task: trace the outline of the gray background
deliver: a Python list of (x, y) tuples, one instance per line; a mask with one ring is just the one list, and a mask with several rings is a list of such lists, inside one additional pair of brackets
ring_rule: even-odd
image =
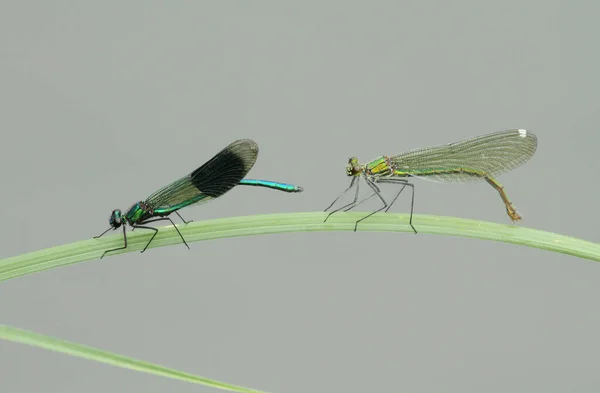
[[(211, 204), (185, 210), (185, 217), (196, 220), (236, 215), (323, 210), (349, 183), (343, 169), (350, 154), (366, 160), (412, 148), (450, 142), (508, 128), (526, 128), (538, 133), (537, 155), (525, 166), (500, 178), (524, 218), (522, 225), (597, 241), (598, 105), (598, 4), (593, 2), (519, 1), (308, 2), (108, 2), (2, 2), (0, 9), (0, 100), (1, 257), (6, 257), (91, 237), (105, 229), (111, 209), (127, 208), (159, 187), (191, 171), (236, 138), (252, 137), (262, 150), (250, 177), (287, 181), (306, 187), (299, 195), (238, 188)], [(2, 283), (0, 290), (0, 322), (245, 386), (276, 392), (595, 392), (599, 391), (600, 269), (592, 262), (540, 250), (471, 239), (391, 233), (297, 233), (193, 243), (191, 252), (179, 245), (79, 264)], [(189, 392), (213, 390), (0, 341), (0, 391), (101, 392), (110, 391)], [(511, 223), (496, 192), (487, 185), (445, 185), (416, 180), (416, 212)], [(407, 196), (394, 207), (397, 212), (409, 209)]]

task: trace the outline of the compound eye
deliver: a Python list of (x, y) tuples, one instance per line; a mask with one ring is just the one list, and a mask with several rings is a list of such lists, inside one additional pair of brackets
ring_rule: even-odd
[(109, 220), (109, 224), (114, 228), (119, 228), (122, 224), (122, 220), (121, 211), (117, 209), (112, 212)]

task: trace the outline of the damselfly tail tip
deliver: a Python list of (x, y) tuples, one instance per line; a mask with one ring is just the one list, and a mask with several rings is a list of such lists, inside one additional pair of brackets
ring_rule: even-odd
[(508, 211), (508, 214), (511, 220), (515, 223), (521, 220), (522, 218), (522, 217), (519, 212), (516, 209), (512, 211)]
[(296, 187), (295, 191), (298, 192), (303, 192), (304, 190), (304, 188), (300, 186), (296, 186)]

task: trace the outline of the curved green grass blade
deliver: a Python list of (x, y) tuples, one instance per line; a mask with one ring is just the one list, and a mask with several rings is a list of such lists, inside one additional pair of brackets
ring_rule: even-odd
[[(429, 234), (469, 237), (510, 243), (558, 252), (596, 261), (600, 261), (600, 244), (562, 235), (518, 226), (493, 223), (459, 218), (422, 215), (413, 215), (413, 223), (419, 232), (418, 236)], [(361, 212), (349, 212), (334, 214), (325, 224), (323, 221), (327, 213), (310, 213), (271, 214), (224, 218), (177, 225), (188, 243), (204, 240), (253, 235), (294, 232), (353, 231), (355, 222), (367, 213)], [(0, 260), (0, 282), (44, 270), (99, 258), (105, 250), (123, 246), (122, 233), (118, 232), (114, 235), (105, 236), (99, 239), (90, 239), (50, 248)], [(358, 232), (373, 231), (410, 232), (412, 237), (412, 230), (408, 224), (408, 214), (379, 213), (362, 222), (358, 228)], [(141, 251), (153, 233), (147, 231), (139, 230), (128, 234), (128, 249), (107, 254), (107, 258), (125, 252)], [(158, 234), (149, 248), (178, 244), (181, 240), (174, 227), (170, 225), (161, 227)], [(399, 237), (398, 241), (410, 239), (405, 237)]]
[(187, 373), (142, 361), (111, 353), (90, 347), (54, 338), (28, 331), (8, 326), (0, 325), (0, 338), (6, 340), (16, 342), (70, 355), (111, 365), (183, 381), (234, 392), (247, 393), (265, 393), (261, 391), (225, 383)]
[[(600, 244), (558, 234), (521, 227), (457, 218), (420, 215), (414, 215), (413, 222), (419, 231), (419, 235), (432, 234), (469, 237), (510, 243), (558, 252), (600, 262)], [(352, 231), (356, 220), (363, 217), (366, 213), (354, 212), (340, 213), (331, 217), (327, 223), (323, 223), (326, 213), (311, 213), (274, 214), (227, 218), (197, 222), (178, 226), (188, 242), (240, 236), (290, 232), (329, 231)], [(115, 354), (14, 328), (0, 325), (0, 338), (102, 362), (122, 367), (232, 391), (257, 393), (258, 391), (216, 381)], [(121, 233), (99, 239), (91, 239), (54, 247), (0, 260), (0, 282), (48, 269), (99, 258), (104, 250), (122, 245)], [(413, 232), (408, 224), (408, 215), (386, 213), (373, 216), (359, 225), (359, 231)], [(162, 226), (151, 248), (181, 243), (180, 237), (172, 226)], [(106, 256), (141, 250), (152, 234), (141, 231), (128, 234), (129, 248)]]

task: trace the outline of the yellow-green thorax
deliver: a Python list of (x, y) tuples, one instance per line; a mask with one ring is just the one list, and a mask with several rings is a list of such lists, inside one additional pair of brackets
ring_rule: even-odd
[(396, 168), (388, 156), (382, 156), (364, 165), (361, 165), (356, 157), (350, 158), (347, 165), (346, 172), (348, 176), (359, 176), (362, 174), (378, 177), (395, 175), (394, 170)]

